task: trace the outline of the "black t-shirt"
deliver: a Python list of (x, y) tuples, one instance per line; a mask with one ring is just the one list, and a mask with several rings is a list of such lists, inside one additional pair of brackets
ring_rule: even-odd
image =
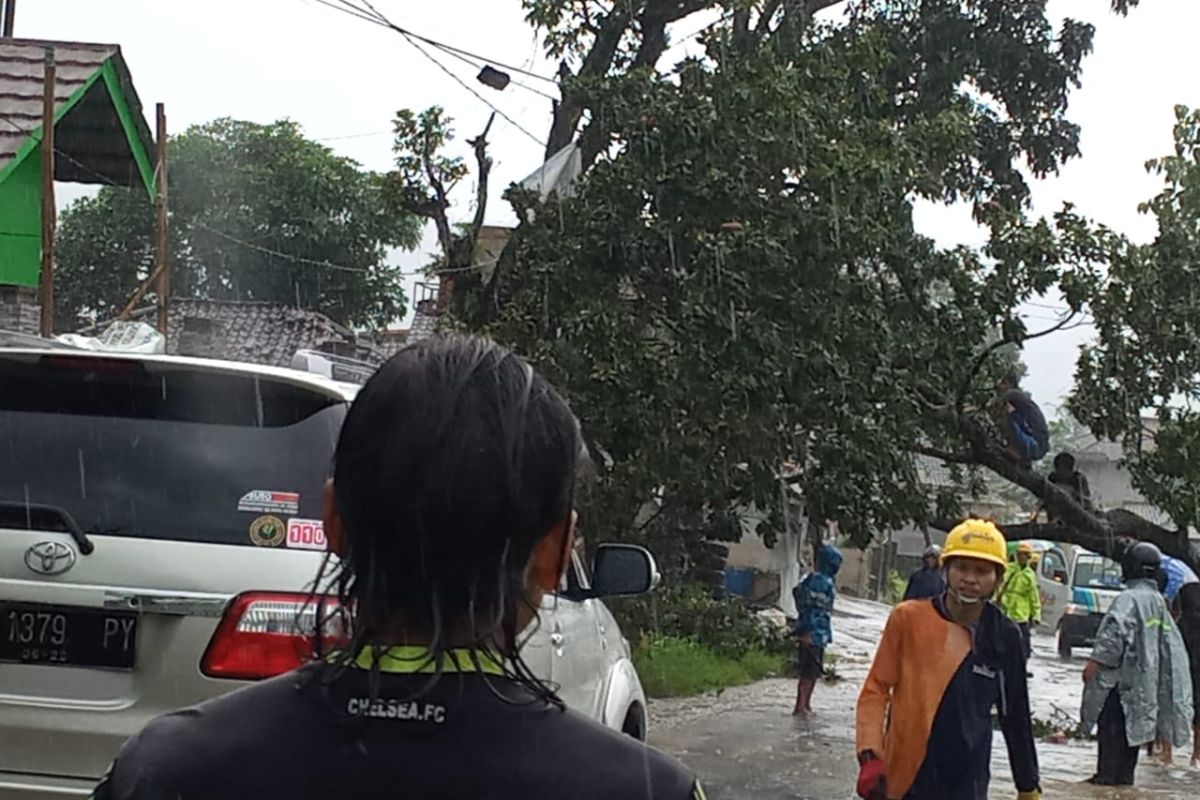
[(355, 668), (334, 677), (330, 665), (313, 665), (157, 719), (124, 745), (109, 774), (96, 789), (95, 800), (253, 800), (360, 797), (496, 799), (558, 797), (589, 799), (695, 800), (704, 796), (693, 774), (675, 760), (646, 745), (575, 712), (554, 707), (514, 681), (499, 676), (470, 673), (443, 675), (431, 691), (420, 693), (430, 675), (371, 674)]

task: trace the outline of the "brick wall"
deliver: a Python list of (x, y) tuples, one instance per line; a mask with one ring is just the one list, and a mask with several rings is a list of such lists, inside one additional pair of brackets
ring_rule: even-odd
[(39, 333), (40, 319), (40, 304), (37, 288), (14, 285), (0, 284), (0, 330), (36, 335)]

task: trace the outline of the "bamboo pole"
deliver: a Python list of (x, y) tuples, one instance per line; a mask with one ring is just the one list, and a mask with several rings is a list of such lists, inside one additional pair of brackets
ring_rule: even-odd
[(43, 337), (50, 337), (53, 332), (54, 300), (53, 293), (53, 273), (56, 215), (54, 188), (55, 154), (54, 120), (56, 75), (54, 48), (45, 48), (42, 134), (41, 148), (42, 166), (40, 298), (41, 313), (40, 332)]
[(168, 187), (167, 164), (167, 125), (164, 103), (158, 103), (156, 107), (157, 164), (156, 169), (156, 220), (155, 229), (156, 245), (155, 272), (158, 277), (157, 288), (157, 326), (160, 333), (165, 337), (168, 331), (168, 310), (170, 291), (170, 269), (168, 249), (168, 232), (167, 197)]
[(3, 11), (3, 24), (2, 35), (7, 38), (13, 37), (14, 20), (16, 0), (5, 0)]

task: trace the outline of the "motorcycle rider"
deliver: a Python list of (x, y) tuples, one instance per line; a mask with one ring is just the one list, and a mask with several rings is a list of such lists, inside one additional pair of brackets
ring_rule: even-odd
[(940, 563), (941, 547), (935, 544), (931, 544), (924, 551), (922, 557), (922, 567), (911, 574), (903, 597), (904, 600), (938, 597), (944, 593), (946, 586)]
[(1192, 728), (1192, 690), (1186, 649), (1177, 625), (1173, 622), (1160, 588), (1162, 554), (1156, 545), (1144, 541), (1131, 545), (1120, 558), (1126, 588), (1113, 601), (1098, 630), (1093, 651), (1083, 672), (1084, 690), (1081, 709), (1082, 726), (1088, 732), (1097, 727), (1098, 760), (1096, 773), (1086, 782), (1110, 786), (1132, 786), (1140, 747), (1161, 740), (1177, 747), (1185, 745)]

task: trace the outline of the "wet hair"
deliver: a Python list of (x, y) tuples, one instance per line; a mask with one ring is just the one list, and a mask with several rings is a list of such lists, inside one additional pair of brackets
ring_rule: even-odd
[(531, 672), (519, 653), (518, 615), (522, 605), (537, 615), (526, 594), (527, 567), (537, 544), (573, 512), (576, 478), (587, 457), (576, 419), (561, 396), (525, 361), (487, 339), (457, 336), (426, 338), (399, 351), (368, 380), (349, 409), (336, 449), (333, 476), (336, 504), (344, 528), (345, 554), (335, 565), (332, 580), (346, 621), (349, 644), (331, 658), (346, 667), (366, 647), (378, 656), (400, 635), (427, 642), (437, 681), (450, 650), (467, 647), (473, 659), (489, 654), (502, 662), (506, 676), (524, 684), (542, 698), (558, 703), (553, 690)]

